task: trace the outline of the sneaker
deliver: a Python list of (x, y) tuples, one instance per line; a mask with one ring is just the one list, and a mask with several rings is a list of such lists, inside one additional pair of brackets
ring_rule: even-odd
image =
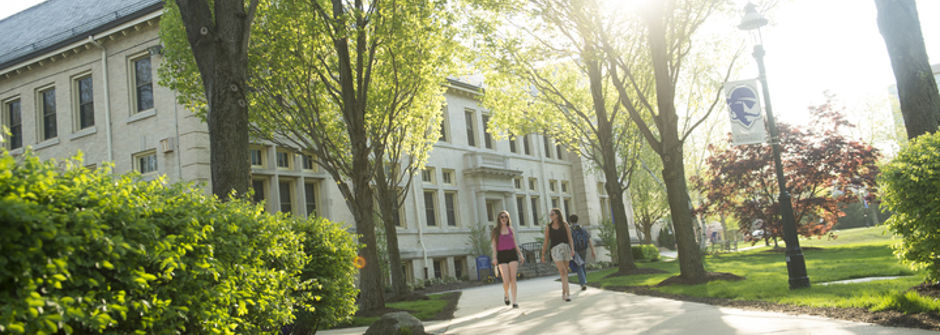
[(512, 304), (512, 308), (518, 308), (518, 304)]
[(581, 285), (581, 290), (584, 291), (585, 291), (587, 287), (585, 285)]
[(505, 305), (510, 305), (510, 301), (508, 297), (504, 297), (504, 301)]

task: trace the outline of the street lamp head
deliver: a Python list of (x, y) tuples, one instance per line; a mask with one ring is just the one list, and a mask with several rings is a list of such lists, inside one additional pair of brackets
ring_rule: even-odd
[(739, 29), (744, 30), (751, 30), (758, 29), (762, 27), (768, 23), (768, 20), (758, 13), (754, 4), (749, 2), (744, 8), (745, 14), (741, 22), (738, 26)]

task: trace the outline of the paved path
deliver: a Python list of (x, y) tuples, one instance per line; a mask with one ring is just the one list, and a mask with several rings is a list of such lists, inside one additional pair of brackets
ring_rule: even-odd
[[(845, 321), (813, 316), (743, 310), (590, 288), (579, 292), (579, 286), (572, 285), (572, 302), (562, 302), (560, 292), (561, 284), (553, 276), (519, 281), (519, 309), (513, 309), (503, 304), (501, 284), (464, 289), (453, 320), (425, 322), (426, 331), (435, 334), (563, 334), (567, 335), (580, 334), (608, 335), (613, 334), (858, 334), (938, 334), (927, 330), (886, 327), (863, 323)], [(317, 332), (323, 334), (363, 334), (366, 327)]]

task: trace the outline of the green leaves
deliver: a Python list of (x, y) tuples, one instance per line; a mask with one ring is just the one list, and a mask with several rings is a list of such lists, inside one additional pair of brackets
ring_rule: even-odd
[[(345, 314), (352, 314), (353, 270), (351, 260), (355, 253), (350, 234), (325, 219), (305, 221), (284, 216), (263, 214), (256, 206), (240, 199), (222, 203), (190, 185), (166, 185), (160, 180), (144, 182), (133, 176), (112, 177), (109, 166), (90, 171), (70, 161), (60, 168), (55, 161), (41, 162), (28, 151), (17, 164), (5, 150), (0, 155), (0, 246), (0, 333), (82, 333), (93, 332), (120, 333), (265, 333), (292, 321), (297, 307), (311, 305), (309, 278), (320, 276), (337, 279), (333, 286), (317, 293), (349, 301), (329, 301)], [(337, 261), (310, 268), (311, 260), (325, 258)], [(334, 249), (314, 248), (315, 244), (340, 245)]]
[(894, 245), (895, 254), (913, 269), (926, 269), (926, 280), (931, 281), (940, 281), (940, 262), (936, 253), (940, 248), (940, 219), (937, 215), (940, 211), (940, 131), (920, 136), (912, 140), (901, 150), (893, 161), (882, 167), (882, 173), (879, 177), (879, 182), (882, 186), (883, 198), (883, 206), (894, 213), (886, 222), (891, 231), (902, 238), (902, 242)]

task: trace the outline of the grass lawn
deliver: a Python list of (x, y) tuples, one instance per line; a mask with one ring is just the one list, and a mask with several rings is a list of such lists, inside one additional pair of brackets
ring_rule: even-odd
[[(890, 246), (892, 242), (888, 235), (882, 235), (883, 227), (847, 229), (838, 233), (838, 238), (834, 240), (818, 239), (800, 241), (802, 247), (813, 247), (803, 251), (811, 286), (807, 289), (789, 290), (784, 253), (762, 248), (742, 252), (705, 257), (705, 267), (708, 272), (726, 272), (745, 277), (742, 281), (714, 281), (698, 285), (675, 285), (660, 287), (652, 287), (660, 282), (679, 273), (678, 262), (639, 263), (640, 268), (655, 268), (668, 272), (660, 274), (636, 275), (604, 278), (617, 270), (611, 269), (589, 273), (589, 281), (602, 287), (613, 286), (646, 286), (660, 292), (687, 296), (759, 301), (816, 307), (860, 308), (872, 311), (893, 310), (905, 313), (940, 313), (940, 301), (923, 297), (909, 289), (923, 281), (922, 276), (916, 274), (900, 263), (892, 253)], [(821, 283), (857, 278), (903, 276), (896, 279), (846, 284), (821, 285)]]
[[(450, 292), (452, 293), (434, 294), (427, 295), (428, 300), (419, 300), (392, 302), (385, 305), (387, 309), (405, 311), (422, 321), (449, 319), (452, 315), (461, 292)], [(350, 323), (339, 325), (332, 328), (341, 328), (367, 326), (378, 320), (381, 316), (362, 316), (356, 315)], [(449, 310), (450, 315), (440, 315)]]

